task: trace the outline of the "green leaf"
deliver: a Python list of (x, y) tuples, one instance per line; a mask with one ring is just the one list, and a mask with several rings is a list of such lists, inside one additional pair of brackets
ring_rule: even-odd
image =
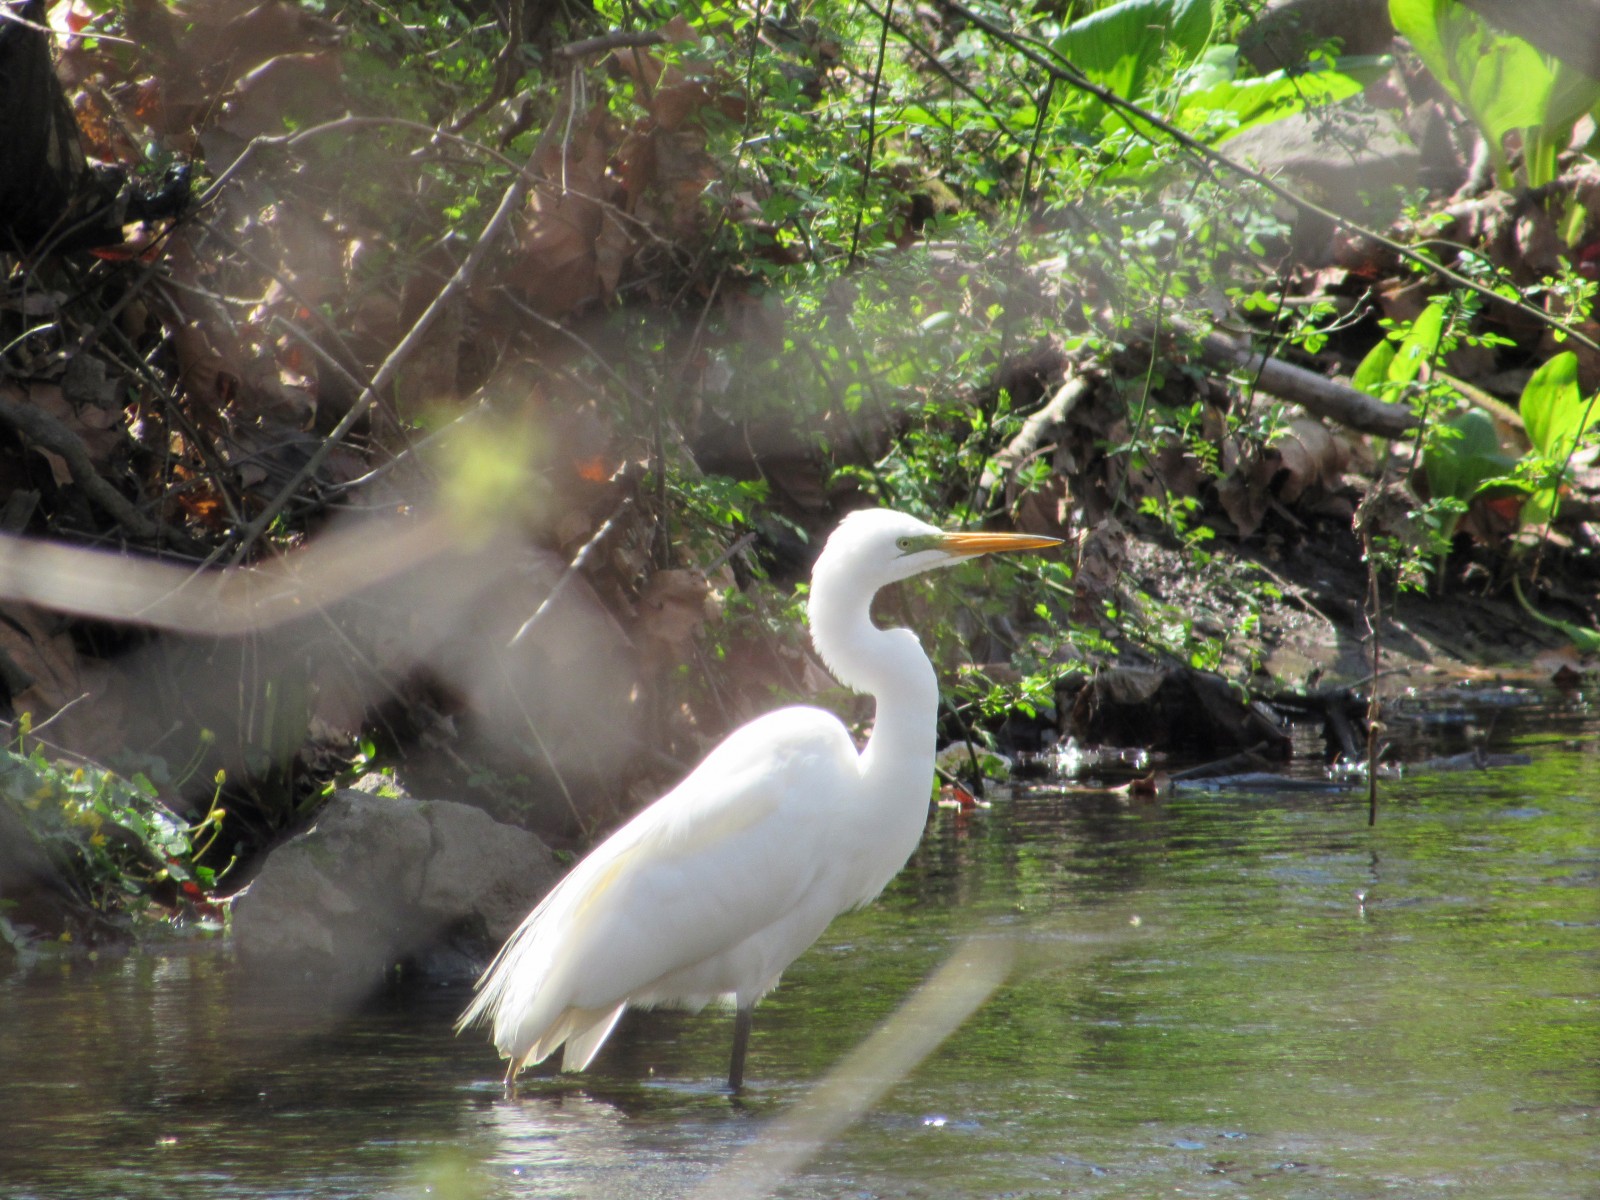
[(1519, 580), (1514, 576), (1512, 581), (1515, 594), (1519, 603), (1528, 614), (1541, 623), (1561, 630), (1578, 650), (1586, 654), (1590, 654), (1600, 652), (1600, 632), (1547, 616), (1535, 609), (1527, 600), (1522, 591)]
[(1397, 388), (1407, 386), (1416, 379), (1424, 365), (1431, 361), (1437, 353), (1445, 322), (1445, 310), (1442, 304), (1430, 303), (1416, 319), (1389, 365), (1387, 373), (1387, 381)]
[(1435, 498), (1470, 499), (1486, 481), (1505, 475), (1514, 466), (1514, 459), (1500, 451), (1498, 435), (1492, 419), (1480, 410), (1472, 409), (1445, 423), (1447, 429), (1455, 431), (1452, 437), (1430, 439), (1423, 455), (1423, 465), (1431, 495)]
[(1565, 351), (1556, 355), (1537, 369), (1526, 384), (1518, 405), (1531, 443), (1546, 458), (1559, 462), (1565, 460), (1577, 439), (1600, 419), (1600, 407), (1592, 399), (1587, 405), (1582, 399), (1578, 383), (1578, 360), (1575, 352)]
[[(1128, 99), (1137, 99), (1151, 87), (1153, 71), (1174, 48), (1185, 66), (1195, 61), (1210, 43), (1214, 22), (1211, 0), (1121, 0), (1070, 24), (1052, 44), (1052, 49), (1069, 60), (1091, 80)], [(1086, 124), (1095, 125), (1105, 116), (1104, 104), (1092, 98), (1083, 109)]]
[(1538, 524), (1553, 519), (1559, 508), (1561, 476), (1579, 440), (1600, 422), (1600, 392), (1584, 402), (1578, 384), (1578, 361), (1576, 355), (1569, 351), (1556, 355), (1536, 370), (1524, 389), (1518, 405), (1534, 452), (1543, 462), (1548, 486), (1536, 489), (1525, 503), (1521, 515), (1524, 524)]
[(1219, 143), (1253, 127), (1273, 122), (1312, 106), (1333, 103), (1360, 93), (1365, 85), (1361, 80), (1338, 71), (1319, 71), (1289, 76), (1279, 71), (1254, 79), (1222, 82), (1186, 95), (1176, 120), (1180, 127), (1193, 130), (1223, 114), (1232, 118), (1228, 128), (1214, 139)]
[(1352, 386), (1376, 398), (1387, 399), (1384, 386), (1389, 378), (1389, 372), (1396, 356), (1397, 348), (1394, 342), (1386, 338), (1374, 345), (1359, 365), (1352, 378)]
[(1509, 175), (1502, 142), (1507, 132), (1542, 125), (1551, 109), (1551, 94), (1557, 77), (1553, 62), (1524, 40), (1495, 32), (1475, 13), (1454, 0), (1389, 0), (1390, 15), (1396, 30), (1408, 39), (1425, 65), (1482, 130), (1504, 183)]

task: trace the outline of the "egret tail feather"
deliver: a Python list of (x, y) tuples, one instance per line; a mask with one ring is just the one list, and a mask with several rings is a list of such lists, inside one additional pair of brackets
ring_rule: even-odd
[[(624, 1002), (608, 1012), (601, 1013), (598, 1019), (567, 1037), (562, 1070), (567, 1071), (580, 1071), (585, 1070), (607, 1039), (627, 1006)], [(571, 1018), (575, 1021), (587, 1016), (595, 1016), (595, 1010), (574, 1010)]]

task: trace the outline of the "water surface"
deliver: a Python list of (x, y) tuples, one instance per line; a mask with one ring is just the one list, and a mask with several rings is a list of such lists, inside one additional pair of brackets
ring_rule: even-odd
[[(249, 985), (215, 943), (85, 962), (47, 958), (0, 980), (0, 1196), (10, 1197), (671, 1197), (685, 1195), (801, 1098), (968, 935), (1017, 940), (1016, 973), (956, 1035), (779, 1192), (788, 1197), (1417, 1197), (1592, 1200), (1600, 1177), (1600, 724), (1574, 703), (1486, 721), (1496, 750), (1526, 749), (1533, 764), (1479, 773), (1419, 775), (1387, 786), (1377, 829), (1366, 828), (1364, 795), (1199, 793), (1139, 804), (1108, 796), (1028, 792), (970, 816), (941, 810), (913, 864), (872, 909), (840, 919), (758, 1011), (745, 1100), (720, 1094), (731, 1022), (720, 1013), (630, 1015), (587, 1076), (531, 1080), (517, 1100), (503, 1098), (494, 1054), (478, 1037), (451, 1035), (460, 993), (394, 995), (357, 1012), (324, 1012), (313, 980)], [(1444, 752), (1457, 735), (1428, 727)]]

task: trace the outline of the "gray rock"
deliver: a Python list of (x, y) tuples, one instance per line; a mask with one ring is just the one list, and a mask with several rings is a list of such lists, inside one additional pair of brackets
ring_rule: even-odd
[(1346, 216), (1374, 221), (1374, 210), (1385, 213), (1397, 210), (1396, 189), (1417, 186), (1422, 156), (1407, 133), (1387, 110), (1373, 108), (1358, 98), (1253, 127), (1222, 142), (1218, 148), (1228, 156), (1310, 192), (1327, 206)]
[(324, 984), (330, 992), (354, 992), (373, 986), (398, 964), (432, 980), (469, 980), (560, 875), (552, 854), (533, 833), (497, 822), (481, 810), (460, 803), (397, 798), (349, 790), (335, 793), (313, 827), (272, 851), (254, 881), (234, 900), (233, 931), (237, 951), (246, 965), (272, 977)]
[(1272, 0), (1239, 36), (1240, 51), (1255, 68), (1263, 73), (1301, 66), (1310, 51), (1338, 38), (1342, 55), (1373, 55), (1388, 52), (1395, 33), (1389, 17), (1387, 0)]

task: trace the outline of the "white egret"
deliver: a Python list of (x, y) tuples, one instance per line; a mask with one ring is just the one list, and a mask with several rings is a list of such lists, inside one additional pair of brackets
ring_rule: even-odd
[(628, 1005), (699, 1008), (716, 999), (732, 1000), (737, 1014), (728, 1086), (740, 1090), (753, 1006), (839, 913), (871, 901), (905, 863), (919, 840), (927, 817), (935, 751), (937, 676), (913, 632), (876, 627), (868, 611), (874, 594), (887, 584), (989, 552), (1044, 549), (1060, 539), (1003, 533), (947, 532), (895, 511), (869, 510), (847, 515), (829, 539), (814, 567), (807, 613), (815, 649), (841, 682), (876, 699), (874, 731), (860, 753), (838, 717), (814, 707), (789, 707), (761, 716), (733, 732), (682, 782), (631, 819), (568, 873), (516, 930), (479, 981), (476, 995), (457, 1027), (489, 1022), (511, 1086), (518, 1072), (564, 1046), (563, 1069), (581, 1071), (590, 1063)]

